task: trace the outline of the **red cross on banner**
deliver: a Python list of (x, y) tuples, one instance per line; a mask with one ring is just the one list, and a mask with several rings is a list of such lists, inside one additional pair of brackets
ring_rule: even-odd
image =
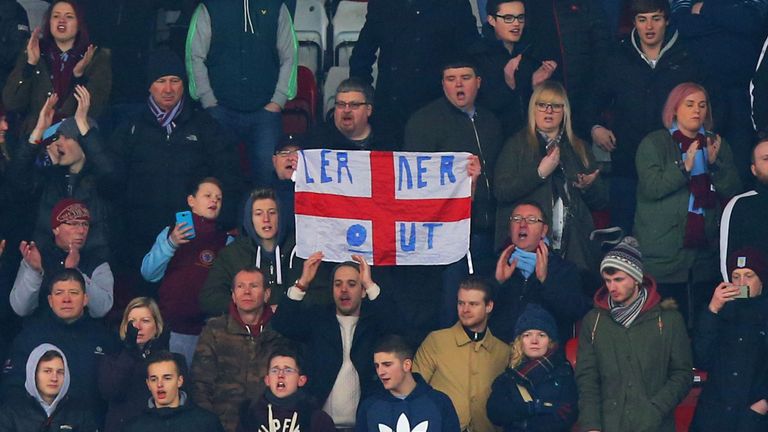
[(296, 186), (295, 203), (296, 221), (297, 255), (305, 258), (314, 251), (321, 250), (329, 261), (346, 261), (354, 253), (363, 255), (373, 265), (387, 265), (445, 264), (456, 261), (466, 255), (469, 244), (469, 220), (471, 212), (470, 180), (466, 172), (467, 153), (418, 153), (312, 150), (304, 150), (295, 175)]

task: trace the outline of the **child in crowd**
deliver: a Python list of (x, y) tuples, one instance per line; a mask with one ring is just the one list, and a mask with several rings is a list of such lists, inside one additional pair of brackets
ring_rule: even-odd
[(145, 280), (152, 282), (162, 281), (158, 294), (161, 313), (171, 331), (169, 345), (170, 351), (183, 354), (190, 366), (199, 335), (204, 324), (204, 315), (199, 308), (198, 297), (209, 270), (221, 249), (233, 240), (229, 235), (217, 226), (216, 221), (220, 214), (222, 203), (222, 190), (220, 182), (211, 176), (195, 182), (186, 199), (192, 214), (193, 226), (188, 226), (186, 222), (179, 222), (162, 230), (158, 236), (152, 248), (143, 259), (141, 273)]
[(307, 383), (308, 377), (303, 371), (300, 355), (292, 345), (286, 344), (275, 349), (270, 357), (268, 373), (264, 379), (268, 387), (261, 398), (257, 401), (246, 401), (241, 408), (240, 419), (237, 432), (256, 432), (268, 430), (273, 431), (332, 432), (336, 430), (333, 421), (302, 388)]

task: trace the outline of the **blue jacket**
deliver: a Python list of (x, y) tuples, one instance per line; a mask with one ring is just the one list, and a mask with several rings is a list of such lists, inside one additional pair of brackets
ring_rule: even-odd
[(401, 420), (405, 420), (409, 426), (406, 430), (415, 430), (418, 425), (427, 422), (423, 430), (427, 432), (456, 432), (460, 430), (458, 418), (450, 399), (443, 393), (430, 387), (419, 374), (413, 373), (417, 386), (405, 399), (400, 399), (394, 396), (388, 391), (380, 392), (364, 400), (358, 408), (355, 428), (355, 432), (362, 432), (397, 431), (402, 430), (400, 426)]

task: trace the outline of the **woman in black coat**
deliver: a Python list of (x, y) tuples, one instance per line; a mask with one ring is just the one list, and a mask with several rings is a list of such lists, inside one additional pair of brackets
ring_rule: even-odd
[(124, 347), (118, 354), (105, 356), (100, 364), (98, 382), (101, 395), (109, 403), (104, 432), (120, 432), (127, 421), (141, 414), (146, 407), (151, 396), (145, 381), (147, 375), (144, 360), (154, 352), (168, 349), (168, 334), (163, 332), (163, 321), (158, 307), (155, 301), (146, 297), (137, 297), (130, 302), (125, 309), (119, 331)]
[(578, 416), (577, 404), (578, 394), (572, 368), (559, 349), (557, 342), (557, 327), (553, 317), (540, 306), (536, 304), (529, 304), (517, 322), (515, 331), (517, 336), (512, 345), (510, 367), (495, 380), (487, 404), (488, 417), (495, 424), (503, 427), (504, 432), (545, 431), (569, 431)]

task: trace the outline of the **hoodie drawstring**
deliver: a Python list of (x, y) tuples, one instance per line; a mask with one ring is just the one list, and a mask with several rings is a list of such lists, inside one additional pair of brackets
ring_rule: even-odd
[(248, 32), (250, 26), (250, 33), (254, 34), (255, 32), (251, 19), (250, 15), (250, 11), (249, 0), (243, 0), (244, 12), (244, 32)]

